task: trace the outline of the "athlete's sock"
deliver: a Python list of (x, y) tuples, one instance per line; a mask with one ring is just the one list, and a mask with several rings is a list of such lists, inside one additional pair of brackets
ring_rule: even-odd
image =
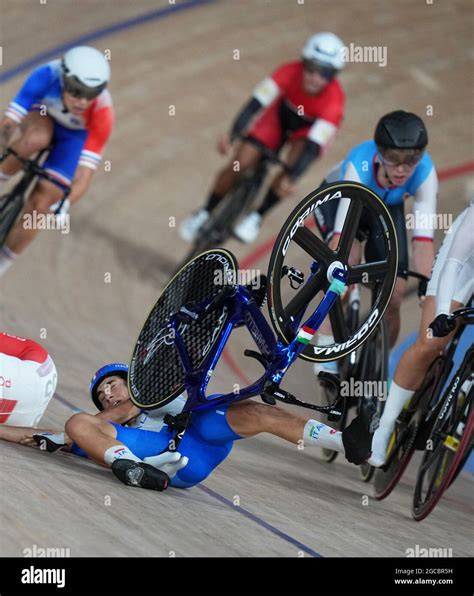
[(209, 196), (206, 204), (204, 208), (206, 210), (209, 212), (213, 212), (212, 211), (218, 204), (221, 201), (222, 197), (221, 195), (214, 192), (209, 195)]
[(106, 450), (104, 454), (104, 462), (111, 466), (113, 462), (119, 459), (125, 459), (134, 461), (141, 462), (142, 460), (136, 456), (124, 445), (114, 445), (114, 446)]
[(393, 381), (392, 381), (383, 414), (380, 420), (380, 424), (374, 434), (372, 444), (372, 454), (369, 463), (377, 467), (385, 464), (386, 453), (389, 440), (395, 426), (395, 423), (404, 406), (413, 395), (415, 391), (405, 389), (399, 386)]
[(14, 262), (18, 255), (12, 251), (6, 246), (3, 246), (0, 250), (0, 277), (12, 266)]
[(275, 204), (277, 204), (280, 200), (280, 198), (271, 187), (267, 193), (264, 199), (262, 204), (258, 210), (258, 214), (263, 217), (267, 212), (273, 208)]
[(303, 438), (305, 444), (315, 445), (319, 447), (330, 449), (344, 454), (345, 452), (342, 440), (342, 433), (314, 419), (309, 419), (304, 427)]

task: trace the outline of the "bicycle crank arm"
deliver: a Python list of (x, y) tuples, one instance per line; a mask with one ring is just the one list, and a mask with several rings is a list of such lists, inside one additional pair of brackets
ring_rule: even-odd
[(290, 393), (280, 388), (272, 382), (261, 395), (262, 399), (266, 402), (266, 398), (272, 398), (287, 404), (300, 406), (309, 409), (315, 410), (322, 413), (327, 414), (331, 421), (338, 421), (341, 417), (343, 412), (340, 406), (341, 399), (339, 396), (334, 403), (328, 406), (319, 406), (302, 401)]

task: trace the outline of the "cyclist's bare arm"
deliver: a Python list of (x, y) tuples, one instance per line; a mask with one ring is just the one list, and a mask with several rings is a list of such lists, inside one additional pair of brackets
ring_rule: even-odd
[[(56, 434), (63, 432), (61, 431), (44, 428), (24, 427), (10, 426), (2, 424), (0, 427), (0, 439), (19, 444), (37, 447), (36, 443), (32, 438), (34, 434), (39, 434), (45, 432)], [(97, 416), (118, 424), (125, 424), (140, 414), (140, 410), (129, 400), (113, 408), (98, 413)], [(73, 441), (65, 434), (65, 443), (70, 445)]]
[(472, 198), (468, 210), (461, 224), (455, 233), (451, 247), (439, 278), (436, 296), (436, 315), (443, 314), (449, 314), (451, 311), (451, 301), (456, 286), (456, 282), (464, 266), (469, 266), (468, 260), (474, 260), (474, 198)]
[(0, 155), (6, 149), (13, 134), (18, 125), (18, 124), (8, 117), (4, 116), (0, 124)]
[(218, 149), (221, 154), (226, 154), (230, 148), (231, 142), (247, 128), (250, 122), (256, 114), (260, 111), (262, 107), (266, 107), (281, 94), (281, 90), (272, 78), (268, 77), (260, 82), (254, 89), (251, 97), (248, 101), (242, 108), (234, 120), (231, 129), (230, 133), (225, 133), (218, 139)]
[[(10, 426), (2, 424), (0, 427), (0, 439), (19, 444), (36, 447), (37, 446), (36, 442), (32, 438), (34, 434), (38, 434), (46, 432), (56, 434), (62, 432), (44, 428), (24, 427)], [(72, 443), (70, 439), (65, 434), (66, 443)]]
[(71, 204), (73, 204), (79, 200), (85, 193), (89, 187), (94, 174), (95, 170), (85, 166), (79, 165), (76, 171), (73, 182), (72, 181), (71, 191), (68, 197)]

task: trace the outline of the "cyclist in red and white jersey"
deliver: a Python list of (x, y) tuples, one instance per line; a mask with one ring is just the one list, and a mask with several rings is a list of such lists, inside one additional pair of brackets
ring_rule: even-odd
[(423, 306), (422, 320), (419, 333), (415, 342), (403, 355), (396, 369), (380, 424), (373, 437), (371, 464), (379, 467), (384, 464), (389, 440), (395, 426), (395, 422), (405, 405), (411, 398), (422, 382), (430, 365), (450, 341), (456, 325), (448, 317), (449, 313), (467, 303), (474, 292), (474, 197), (469, 206), (456, 219), (450, 231), (446, 236), (437, 256)]
[[(31, 72), (19, 91), (10, 103), (0, 126), (0, 155), (9, 146), (24, 158), (29, 158), (38, 151), (53, 145), (43, 165), (47, 173), (56, 180), (56, 184), (44, 179), (38, 181), (26, 204), (23, 215), (7, 237), (5, 244), (0, 250), (0, 276), (8, 269), (17, 255), (23, 251), (34, 238), (38, 230), (31, 226), (23, 226), (23, 216), (27, 214), (45, 214), (59, 207), (65, 188), (71, 187), (70, 194), (62, 206), (60, 215), (64, 216), (88, 189), (112, 130), (114, 118), (111, 96), (106, 88), (110, 77), (109, 62), (99, 50), (85, 45), (69, 49), (60, 60), (55, 60), (40, 66)], [(0, 182), (5, 182), (21, 168), (19, 161), (11, 154), (0, 163)], [(19, 130), (20, 134), (18, 140), (13, 137)]]
[[(263, 113), (246, 134), (277, 153), (287, 141), (290, 145), (287, 160), (291, 172), (277, 175), (259, 209), (246, 216), (234, 229), (235, 236), (245, 243), (253, 242), (257, 237), (265, 215), (279, 200), (295, 192), (295, 182), (315, 159), (328, 147), (341, 123), (344, 112), (345, 96), (336, 75), (344, 67), (343, 42), (333, 33), (323, 32), (312, 36), (303, 48), (301, 59), (281, 66), (270, 76), (257, 85), (251, 98), (235, 119), (230, 133), (226, 133), (219, 139), (218, 150), (223, 156), (229, 152), (232, 141), (247, 128), (252, 118), (264, 107)], [(195, 239), (199, 231), (221, 200), (237, 183), (243, 173), (257, 164), (262, 156), (261, 151), (252, 143), (244, 141), (238, 148), (233, 158), (219, 174), (205, 206), (186, 219), (182, 224), (179, 231), (182, 238), (189, 242)]]
[(52, 359), (44, 348), (32, 340), (11, 335), (4, 333), (0, 333), (0, 424), (19, 426), (37, 426), (55, 392), (58, 377), (55, 365)]

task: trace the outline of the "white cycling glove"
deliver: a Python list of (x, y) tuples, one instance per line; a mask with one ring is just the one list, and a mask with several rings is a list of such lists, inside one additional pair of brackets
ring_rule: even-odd
[(143, 459), (144, 462), (151, 465), (160, 470), (168, 475), (170, 479), (174, 477), (178, 471), (185, 467), (189, 463), (189, 458), (180, 454), (179, 452), (166, 452), (155, 456), (147, 457)]

